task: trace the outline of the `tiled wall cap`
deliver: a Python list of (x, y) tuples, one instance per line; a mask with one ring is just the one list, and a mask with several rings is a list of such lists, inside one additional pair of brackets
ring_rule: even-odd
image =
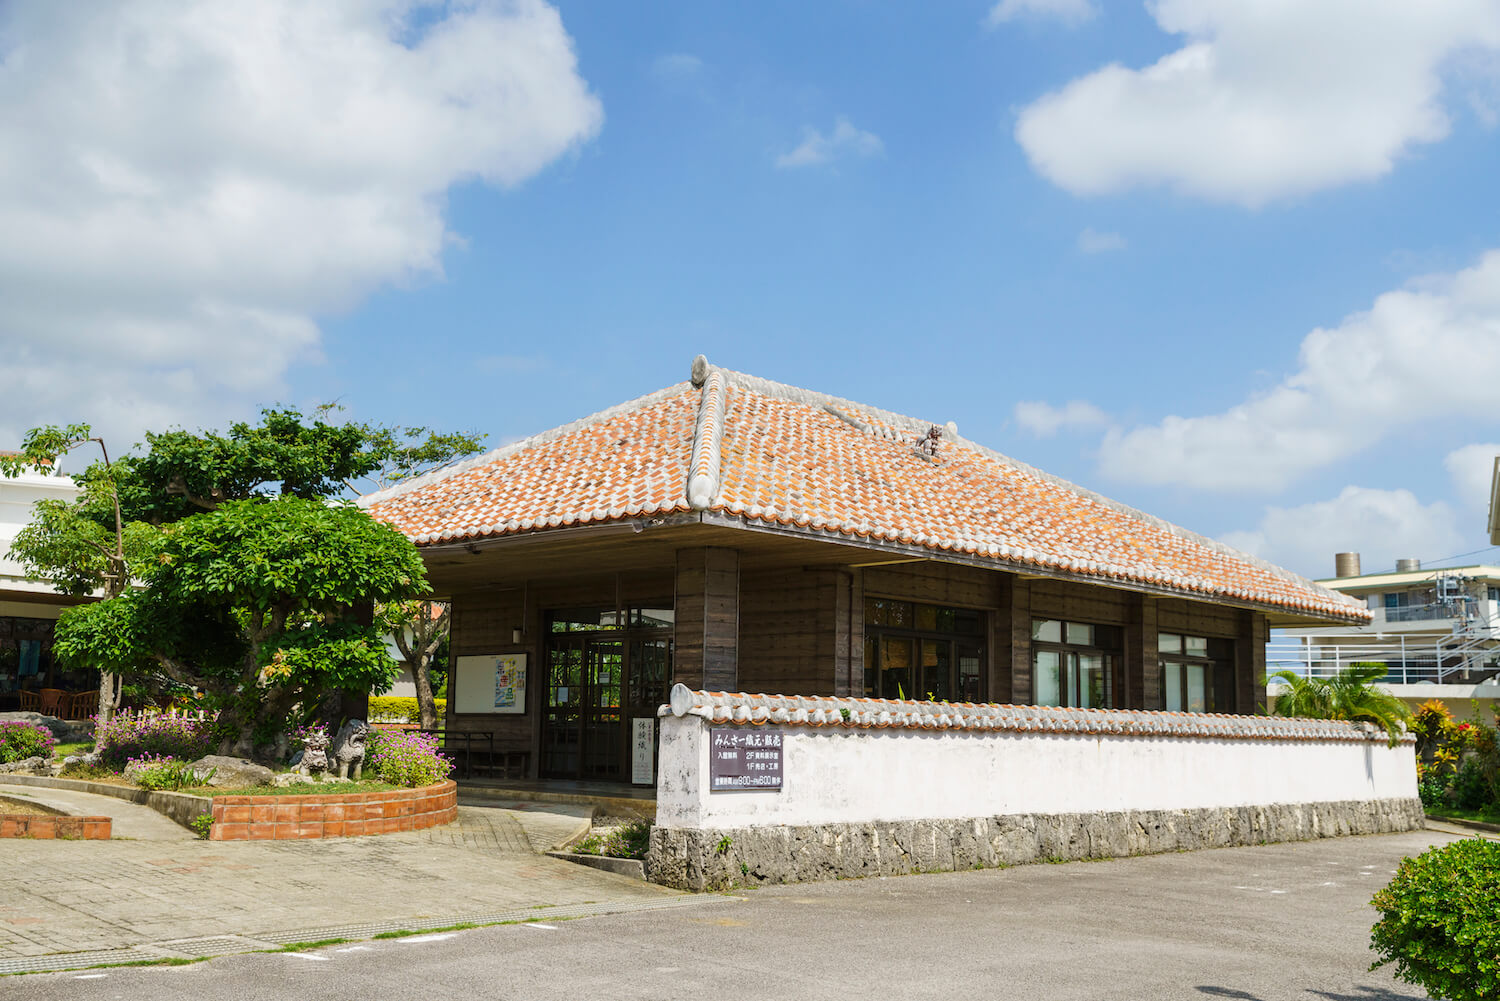
[[(1367, 723), (1271, 717), (1136, 710), (1081, 709), (1074, 707), (1023, 706), (773, 695), (694, 691), (678, 684), (672, 690), (670, 702), (660, 708), (659, 715), (697, 715), (716, 723), (863, 728), (961, 729), (994, 732), (1003, 731), (1240, 739), (1324, 740), (1368, 742), (1386, 740), (1384, 730)], [(1415, 742), (1409, 734), (1402, 739)]]

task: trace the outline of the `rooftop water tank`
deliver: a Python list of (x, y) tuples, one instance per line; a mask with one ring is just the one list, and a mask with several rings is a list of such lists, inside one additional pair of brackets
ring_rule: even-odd
[(1335, 575), (1340, 578), (1361, 576), (1360, 554), (1356, 552), (1335, 553)]
[(1398, 559), (1396, 562), (1396, 572), (1401, 573), (1417, 572), (1421, 570), (1421, 560), (1408, 558), (1406, 559)]

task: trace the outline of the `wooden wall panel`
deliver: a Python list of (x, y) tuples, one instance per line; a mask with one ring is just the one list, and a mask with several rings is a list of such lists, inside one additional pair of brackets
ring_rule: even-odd
[(1008, 649), (1001, 652), (1009, 656), (1011, 686), (1010, 699), (1012, 703), (1021, 705), (1030, 704), (1034, 698), (1033, 669), (1031, 649), (1032, 591), (1033, 581), (1015, 578), (1011, 585), (1011, 599), (1007, 624)]
[(861, 570), (863, 592), (869, 596), (902, 598), (931, 604), (954, 605), (991, 610), (1000, 608), (1000, 573), (958, 565), (924, 561), (918, 563), (868, 567)]
[(1163, 632), (1222, 638), (1235, 638), (1241, 631), (1241, 610), (1182, 599), (1160, 599), (1158, 625)]
[(740, 578), (739, 555), (736, 550), (719, 547), (695, 547), (679, 550), (675, 589), (674, 672), (676, 679), (690, 687), (732, 691), (739, 689), (738, 664), (740, 622)]
[(1125, 626), (1130, 616), (1130, 593), (1115, 589), (1048, 579), (1034, 579), (1030, 582), (1032, 615), (1037, 618), (1071, 619), (1076, 621)]

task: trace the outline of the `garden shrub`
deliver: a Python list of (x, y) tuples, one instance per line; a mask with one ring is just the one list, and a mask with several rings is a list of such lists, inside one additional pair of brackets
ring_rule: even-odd
[(1371, 946), (1380, 958), (1370, 969), (1394, 962), (1397, 979), (1423, 987), (1430, 995), (1457, 1001), (1500, 997), (1500, 882), (1500, 843), (1475, 838), (1456, 842), (1403, 860), (1394, 879), (1371, 900), (1381, 916), (1371, 931)]
[[(368, 719), (372, 722), (420, 724), (420, 711), (418, 701), (415, 697), (373, 696), (369, 698)], [(446, 716), (446, 699), (436, 697), (434, 701), (436, 714), (440, 722)]]
[(201, 776), (194, 772), (192, 763), (169, 757), (150, 754), (130, 759), (124, 770), (125, 777), (135, 782), (143, 788), (153, 790), (179, 791), (184, 788), (206, 784), (214, 773), (213, 769)]
[(367, 738), (364, 767), (382, 781), (398, 786), (415, 787), (434, 784), (443, 780), (452, 769), (452, 760), (438, 752), (438, 737), (416, 731), (386, 731), (372, 728)]
[(1492, 801), (1491, 791), (1484, 767), (1478, 760), (1471, 758), (1464, 761), (1458, 770), (1448, 795), (1450, 805), (1466, 810), (1480, 810)]
[(33, 757), (50, 758), (57, 741), (51, 731), (42, 725), (23, 721), (0, 722), (0, 764), (20, 761)]
[(99, 729), (97, 749), (104, 763), (118, 768), (133, 758), (151, 755), (193, 761), (213, 752), (212, 721), (178, 716), (121, 714), (113, 717)]

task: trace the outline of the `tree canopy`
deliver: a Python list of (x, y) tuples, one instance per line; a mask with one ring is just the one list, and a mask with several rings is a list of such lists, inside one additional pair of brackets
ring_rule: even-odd
[[(86, 594), (110, 579), (106, 600), (65, 611), (56, 628), (56, 653), (68, 662), (136, 675), (163, 675), (200, 690), (219, 708), (223, 753), (263, 752), (295, 706), (307, 712), (337, 689), (364, 691), (388, 686), (395, 669), (384, 643), (390, 612), (375, 620), (373, 607), (404, 609), (429, 592), (420, 557), (408, 539), (338, 496), (397, 481), (478, 450), (480, 435), (440, 434), (425, 428), (326, 422), (332, 407), (321, 407), (309, 419), (295, 408), (263, 409), (260, 424), (236, 423), (227, 433), (174, 430), (148, 434), (143, 453), (94, 463), (74, 479), (84, 487), (77, 502), (42, 504), (16, 546), (29, 569), (69, 593)], [(24, 464), (44, 469), (91, 434), (87, 425), (35, 429), (2, 473)], [(129, 554), (127, 574), (100, 563), (105, 540)], [(132, 576), (142, 587), (125, 587)]]

